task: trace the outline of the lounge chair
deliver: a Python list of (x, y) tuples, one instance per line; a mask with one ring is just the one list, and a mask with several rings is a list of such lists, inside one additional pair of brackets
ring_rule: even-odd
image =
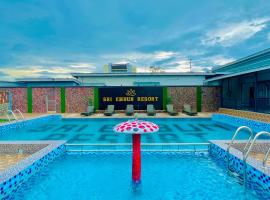
[(127, 116), (132, 116), (134, 113), (134, 108), (132, 104), (128, 104), (126, 108), (126, 111), (125, 112)]
[(169, 115), (174, 116), (178, 115), (178, 112), (175, 111), (172, 104), (167, 104), (166, 107), (167, 111)]
[(147, 104), (147, 112), (148, 116), (154, 116), (156, 113), (155, 109), (153, 104), (149, 104), (148, 106)]
[(108, 105), (107, 108), (104, 113), (105, 116), (111, 116), (114, 112), (114, 105)]
[(192, 110), (192, 109), (191, 105), (187, 104), (184, 104), (183, 107), (183, 113), (184, 113), (191, 116), (197, 115), (197, 112)]
[(94, 113), (94, 106), (88, 106), (87, 111), (88, 112), (82, 112), (81, 115), (84, 116), (89, 116)]

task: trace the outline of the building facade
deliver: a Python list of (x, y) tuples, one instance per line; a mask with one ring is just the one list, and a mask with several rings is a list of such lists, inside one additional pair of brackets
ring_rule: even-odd
[(270, 48), (236, 61), (213, 69), (213, 72), (220, 75), (206, 80), (205, 83), (209, 85), (220, 85), (222, 94), (221, 99), (221, 107), (235, 109), (252, 111), (266, 113), (270, 113)]

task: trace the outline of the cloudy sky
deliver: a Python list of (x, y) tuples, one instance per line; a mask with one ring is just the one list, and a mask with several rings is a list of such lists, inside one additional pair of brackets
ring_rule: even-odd
[(269, 0), (205, 0), (201, 1), (195, 0), (138, 0), (134, 1), (120, 0), (0, 0), (0, 80), (12, 80), (17, 77), (68, 77), (70, 72), (101, 72), (104, 64), (111, 62), (129, 62), (134, 65), (138, 66), (138, 71), (142, 72), (147, 71), (149, 66), (157, 66), (168, 72), (183, 72), (189, 70), (189, 59), (191, 59), (193, 71), (209, 70), (212, 66), (221, 65), (242, 57), (270, 47), (270, 5)]

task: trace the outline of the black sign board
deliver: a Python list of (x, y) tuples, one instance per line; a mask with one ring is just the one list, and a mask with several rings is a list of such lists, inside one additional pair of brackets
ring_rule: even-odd
[(131, 104), (133, 105), (135, 110), (146, 110), (147, 104), (153, 104), (156, 110), (163, 110), (163, 100), (162, 96), (163, 92), (162, 87), (105, 87), (103, 88), (99, 88), (99, 109), (104, 110), (108, 107), (106, 106), (111, 104), (115, 105), (115, 109), (118, 110), (124, 110), (126, 109), (126, 105)]

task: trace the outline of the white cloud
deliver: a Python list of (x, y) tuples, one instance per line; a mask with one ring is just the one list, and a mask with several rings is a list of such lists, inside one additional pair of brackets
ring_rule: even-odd
[(201, 41), (203, 45), (209, 46), (220, 45), (225, 47), (232, 46), (238, 43), (248, 39), (265, 28), (270, 20), (270, 18), (259, 18), (249, 21), (245, 21), (237, 23), (226, 24), (225, 26), (212, 30), (209, 31), (206, 35)]
[(2, 67), (0, 71), (0, 72), (4, 72), (6, 74), (11, 78), (30, 77), (53, 77), (58, 78), (67, 77), (71, 77), (70, 73), (78, 72), (85, 73), (89, 72), (93, 72), (95, 71), (95, 67), (91, 64), (85, 63), (75, 63), (71, 65), (70, 65), (50, 67), (42, 66), (22, 66), (19, 68)]
[(235, 59), (233, 58), (225, 57), (222, 55), (218, 55), (214, 56), (206, 58), (208, 61), (210, 63), (214, 65), (223, 65), (234, 61)]

